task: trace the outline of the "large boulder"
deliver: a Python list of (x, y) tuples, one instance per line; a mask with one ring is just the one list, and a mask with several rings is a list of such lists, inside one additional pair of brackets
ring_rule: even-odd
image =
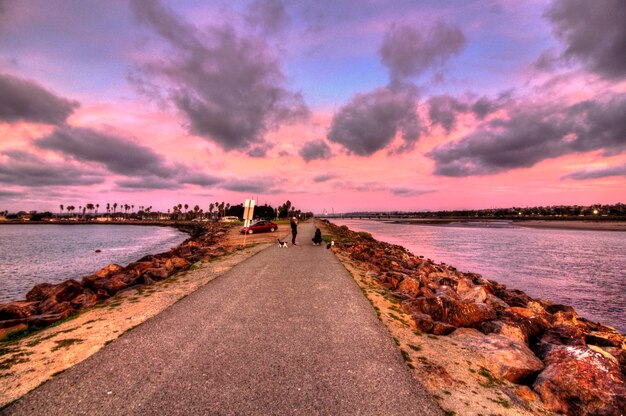
[(37, 313), (37, 302), (21, 301), (12, 302), (0, 305), (0, 320), (8, 320), (13, 319), (26, 318), (33, 315)]
[(448, 336), (451, 340), (461, 345), (477, 357), (477, 364), (489, 370), (496, 376), (516, 383), (520, 383), (542, 370), (544, 365), (523, 342), (498, 334), (493, 334), (486, 335), (474, 329), (468, 328), (459, 328)]
[(626, 415), (626, 379), (615, 359), (610, 358), (585, 346), (553, 346), (545, 355), (544, 360), (546, 367), (538, 376), (533, 386), (548, 409), (573, 415)]
[(468, 327), (477, 326), (484, 321), (491, 320), (496, 318), (496, 314), (493, 308), (483, 303), (473, 303), (457, 300), (445, 295), (439, 295), (431, 298), (423, 297), (418, 297), (412, 305), (420, 312), (431, 316), (434, 321), (438, 321), (452, 325), (456, 327)]

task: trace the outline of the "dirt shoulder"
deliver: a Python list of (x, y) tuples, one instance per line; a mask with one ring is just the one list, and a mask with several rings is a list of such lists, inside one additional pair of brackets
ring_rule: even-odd
[(124, 291), (92, 308), (19, 340), (7, 342), (0, 342), (0, 407), (12, 402), (57, 374), (84, 360), (127, 331), (139, 325), (189, 294), (223, 274), (239, 263), (268, 247), (279, 237), (284, 237), (288, 232), (288, 226), (280, 225), (278, 232), (252, 235), (246, 237), (246, 246), (242, 246), (243, 236), (238, 233), (238, 227), (231, 228), (222, 244), (228, 248), (228, 254), (210, 261), (198, 262), (191, 269), (149, 286), (134, 287)]

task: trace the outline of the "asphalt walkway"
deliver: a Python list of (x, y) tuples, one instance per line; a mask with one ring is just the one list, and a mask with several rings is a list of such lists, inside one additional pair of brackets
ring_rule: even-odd
[(277, 244), (259, 253), (143, 324), (122, 336), (89, 358), (36, 389), (2, 412), (11, 415), (225, 415), (244, 414), (267, 415), (438, 415), (443, 413), (409, 373), (396, 346), (349, 274), (332, 253), (324, 247), (312, 246), (313, 223), (299, 225), (298, 246), (281, 249)]

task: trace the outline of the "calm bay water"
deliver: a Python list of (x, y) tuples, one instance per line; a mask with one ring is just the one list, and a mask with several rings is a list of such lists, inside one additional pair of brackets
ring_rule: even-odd
[(489, 279), (505, 284), (512, 289), (521, 289), (533, 297), (573, 306), (581, 316), (613, 326), (626, 333), (626, 232), (535, 229), (515, 226), (489, 227), (454, 225), (440, 226), (396, 224), (365, 220), (332, 220), (339, 225), (346, 225), (352, 230), (370, 232), (376, 239), (403, 246), (416, 255), (422, 255), (437, 262), (444, 262), (462, 271), (478, 273)]
[[(154, 254), (166, 251), (176, 246), (186, 239), (188, 235), (175, 229), (167, 227), (114, 225), (34, 225), (0, 225), (0, 303), (24, 298), (26, 293), (36, 284), (44, 282), (57, 283), (71, 278), (78, 279), (92, 273), (109, 264), (114, 263), (124, 266), (148, 254)], [(96, 248), (102, 252), (96, 253)]]

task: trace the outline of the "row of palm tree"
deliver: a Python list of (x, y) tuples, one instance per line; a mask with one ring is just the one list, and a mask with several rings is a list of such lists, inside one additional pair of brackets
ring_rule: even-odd
[[(176, 220), (186, 219), (219, 218), (225, 216), (232, 204), (223, 202), (211, 202), (205, 212), (199, 205), (195, 205), (190, 212), (189, 205), (180, 203), (167, 210), (167, 217)], [(119, 204), (115, 202), (106, 204), (106, 216), (118, 218), (131, 218), (130, 217), (142, 219), (146, 218), (157, 219), (163, 219), (163, 213), (152, 211), (152, 206), (139, 205), (136, 213), (134, 204)], [(86, 203), (88, 204), (78, 206), (78, 210), (75, 215), (76, 205), (59, 205), (60, 212), (59, 216), (63, 216), (64, 211), (67, 211), (67, 216), (85, 219), (93, 216), (98, 217), (100, 204)]]

